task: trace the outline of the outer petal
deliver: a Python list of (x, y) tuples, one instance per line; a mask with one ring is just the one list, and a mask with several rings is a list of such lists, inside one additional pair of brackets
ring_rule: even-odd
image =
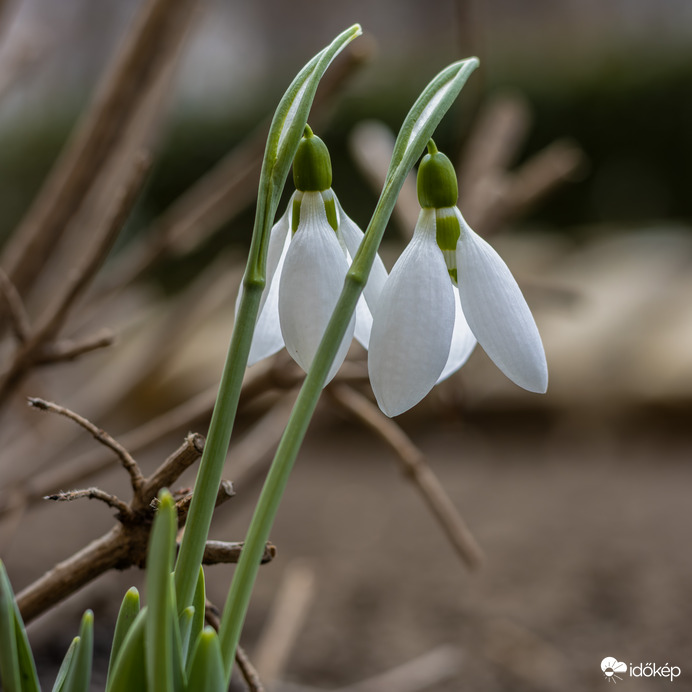
[(420, 401), (436, 383), (447, 362), (454, 323), (454, 294), (443, 257), (435, 241), (434, 210), (422, 210), (412, 241), (400, 257), (386, 282), (374, 311), (369, 353), (369, 371), (371, 383), (380, 408), (390, 417), (404, 412)]
[[(334, 231), (328, 223), (322, 199), (319, 193), (304, 193), (301, 205), (301, 220), (289, 246), (279, 284), (279, 310), (281, 329), (287, 349), (296, 362), (307, 372), (311, 364), (342, 289), (348, 267), (348, 263)], [(353, 337), (355, 322), (355, 315), (351, 321), (328, 376), (327, 382), (335, 375), (345, 357)]]
[[(291, 198), (286, 211), (280, 219), (272, 228), (268, 245), (267, 268), (267, 282), (262, 296), (248, 361), (249, 366), (277, 352), (283, 347), (284, 343), (279, 324), (278, 309), (278, 292), (279, 278), (290, 238), (289, 233), (293, 197)], [(235, 305), (236, 313), (243, 293), (243, 287), (241, 283)]]
[(446, 379), (463, 366), (470, 356), (476, 345), (477, 341), (470, 328), (467, 322), (462, 309), (458, 289), (454, 286), (455, 310), (454, 329), (448, 359), (442, 373), (438, 379), (438, 383)]
[(543, 393), (547, 390), (548, 376), (546, 359), (540, 336), (532, 315), (518, 285), (504, 262), (493, 248), (470, 228), (459, 214), (461, 226), (461, 235), (457, 245), (457, 262), (461, 303), (470, 328), (487, 354), (507, 377), (520, 386), (530, 391)]

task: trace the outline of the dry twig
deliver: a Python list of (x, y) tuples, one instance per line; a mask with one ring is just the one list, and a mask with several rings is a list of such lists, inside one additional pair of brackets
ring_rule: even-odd
[(425, 456), (395, 422), (387, 417), (367, 398), (349, 386), (330, 384), (327, 390), (334, 400), (338, 404), (375, 433), (394, 451), (405, 475), (420, 493), (457, 552), (468, 567), (472, 569), (479, 567), (483, 560), (483, 553), (443, 486), (430, 467)]

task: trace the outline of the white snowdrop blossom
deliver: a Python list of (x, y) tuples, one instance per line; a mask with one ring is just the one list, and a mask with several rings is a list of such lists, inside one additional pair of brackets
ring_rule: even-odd
[(438, 152), (432, 140), (418, 172), (418, 194), (422, 209), (411, 241), (396, 263), (382, 289), (373, 317), (368, 359), (371, 384), (380, 408), (390, 417), (403, 413), (421, 401), (433, 386), (461, 368), (478, 342), (497, 366), (511, 380), (528, 391), (543, 393), (547, 390), (548, 372), (543, 346), (534, 320), (518, 285), (504, 262), (493, 248), (469, 227), (455, 204), (458, 196), (456, 176), (449, 158)]
[[(248, 361), (251, 365), (277, 352), (284, 346), (292, 357), (305, 371), (309, 369), (342, 290), (347, 271), (363, 237), (363, 232), (345, 213), (331, 188), (331, 166), (325, 144), (307, 128), (294, 162), (294, 179), (298, 188), (289, 201), (287, 210), (271, 230), (267, 259), (267, 276)], [(332, 379), (343, 362), (354, 337), (367, 349), (372, 323), (371, 310), (388, 275), (378, 256), (327, 378), (327, 382)]]

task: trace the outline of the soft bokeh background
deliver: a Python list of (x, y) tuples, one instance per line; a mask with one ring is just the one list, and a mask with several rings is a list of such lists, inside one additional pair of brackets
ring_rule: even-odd
[[(682, 666), (675, 689), (692, 689), (692, 557), (689, 550), (692, 375), (692, 173), (692, 4), (687, 0), (472, 2), (394, 0), (351, 3), (206, 0), (201, 5), (156, 138), (155, 164), (144, 195), (111, 260), (112, 266), (180, 195), (264, 121), (298, 68), (339, 31), (356, 22), (363, 24), (362, 64), (351, 74), (323, 117), (320, 130), (334, 156), (335, 188), (352, 217), (366, 225), (376, 197), (352, 153), (354, 127), (363, 119), (379, 119), (394, 130), (429, 77), (449, 62), (475, 53), (482, 63), (439, 130), (438, 144), (461, 162), (474, 126), (495, 96), (510, 94), (520, 105), (525, 131), (508, 166), (514, 170), (556, 140), (565, 138), (582, 153), (571, 178), (495, 230), (491, 238), (523, 285), (544, 338), (551, 374), (550, 391), (540, 398), (508, 384), (481, 352), (400, 423), (427, 456), (486, 553), (485, 567), (468, 574), (381, 442), (330, 404), (319, 410), (273, 533), (279, 556), (262, 570), (244, 641), (251, 655), (265, 628), (278, 587), (298, 578), (309, 600), (278, 690), (342, 689), (411, 661), (442, 671), (429, 690), (595, 690), (608, 685), (599, 668), (602, 658)], [(160, 261), (100, 317), (100, 324), (123, 328), (117, 346), (72, 365), (34, 374), (15, 394), (4, 423), (1, 473), (6, 485), (30, 458), (61, 464), (93, 444), (83, 439), (63, 441), (65, 422), (25, 439), (36, 423), (22, 409), (25, 395), (38, 394), (76, 407), (86, 394), (118, 405), (79, 411), (118, 435), (215, 384), (232, 326), (232, 300), (253, 220), (249, 200), (192, 252)], [(0, 2), (0, 231), (5, 239), (20, 222), (142, 3), (131, 0), (19, 0)], [(17, 590), (112, 525), (108, 510), (83, 504), (42, 507), (3, 527), (2, 552)], [(132, 572), (105, 577), (32, 628), (47, 670), (63, 652), (75, 628), (60, 632), (58, 624), (93, 606), (105, 652), (120, 594), (141, 576)], [(237, 488), (238, 496), (221, 511), (213, 533), (228, 539), (242, 539), (259, 486), (256, 475)], [(178, 315), (180, 319), (159, 358), (143, 335)], [(394, 220), (382, 253), (390, 266), (402, 246), (406, 225)], [(187, 429), (137, 456), (150, 469), (175, 445)], [(211, 598), (223, 603), (231, 567), (210, 569)], [(100, 475), (95, 484), (126, 494), (120, 472)], [(135, 385), (117, 390), (122, 372), (143, 366), (149, 364)], [(670, 682), (626, 680), (627, 689), (656, 690)], [(261, 407), (242, 412), (241, 429), (248, 429)], [(224, 284), (216, 293), (201, 289), (213, 280)], [(204, 416), (194, 426), (204, 434)]]

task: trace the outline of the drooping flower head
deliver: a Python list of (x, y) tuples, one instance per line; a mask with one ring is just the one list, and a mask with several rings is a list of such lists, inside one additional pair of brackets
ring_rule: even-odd
[(435, 384), (452, 374), (466, 362), (477, 341), (504, 374), (518, 385), (530, 391), (545, 392), (547, 387), (547, 365), (539, 333), (522, 293), (506, 265), (494, 249), (468, 226), (456, 205), (458, 193), (456, 176), (451, 162), (431, 141), (419, 168), (417, 184), (421, 212), (411, 241), (398, 260), (384, 286), (375, 310), (369, 350), (369, 370), (371, 383), (380, 408), (389, 416), (398, 415), (418, 403)]
[[(287, 210), (271, 230), (267, 261), (267, 278), (249, 358), (250, 365), (278, 351), (285, 345), (290, 355), (305, 371), (309, 369), (339, 296), (351, 261), (363, 237), (362, 231), (345, 213), (331, 188), (332, 176), (331, 162), (326, 145), (307, 126), (293, 162), (293, 175), (296, 191), (289, 201)], [(386, 270), (378, 257), (328, 376), (327, 382), (336, 374), (354, 337), (367, 348), (372, 320), (369, 304), (373, 304), (386, 278)]]

